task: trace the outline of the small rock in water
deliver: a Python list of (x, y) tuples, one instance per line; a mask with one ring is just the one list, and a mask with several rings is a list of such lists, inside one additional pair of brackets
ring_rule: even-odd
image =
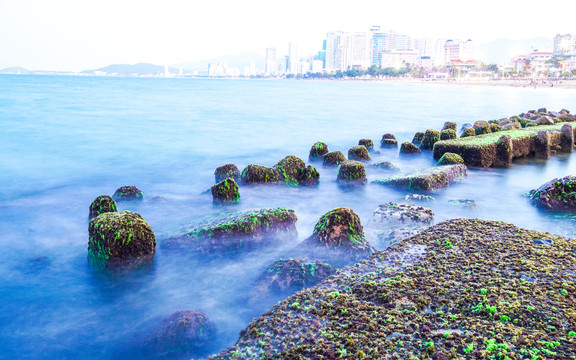
[(420, 206), (409, 204), (399, 204), (391, 202), (389, 203), (380, 205), (374, 212), (372, 218), (373, 222), (380, 223), (385, 223), (389, 227), (404, 227), (407, 225), (412, 225), (420, 227), (429, 225), (434, 220), (434, 214), (431, 209)]
[(218, 183), (230, 177), (236, 181), (236, 182), (240, 181), (240, 176), (241, 176), (240, 172), (238, 168), (235, 164), (228, 164), (221, 166), (216, 169), (214, 174), (215, 176), (215, 182)]
[(342, 185), (364, 185), (367, 181), (365, 169), (364, 164), (358, 161), (345, 161), (340, 167), (337, 178), (338, 183)]
[(366, 149), (370, 152), (374, 150), (374, 144), (372, 140), (370, 139), (360, 139), (358, 145), (362, 145), (366, 147)]
[(388, 161), (383, 161), (379, 162), (369, 165), (369, 167), (378, 169), (383, 170), (398, 171), (399, 169), (392, 163)]
[(367, 149), (364, 145), (359, 145), (351, 148), (348, 152), (348, 160), (365, 161), (367, 161), (371, 159)]
[(409, 194), (405, 196), (405, 201), (427, 202), (433, 202), (435, 201), (434, 197), (426, 195), (420, 194)]
[(452, 200), (448, 200), (448, 204), (458, 206), (460, 206), (464, 208), (476, 208), (477, 206), (475, 200), (467, 199), (456, 199)]
[(342, 163), (347, 160), (343, 153), (340, 151), (332, 151), (334, 152), (329, 152), (324, 155), (323, 158), (323, 164), (325, 167), (336, 166), (340, 165)]
[(96, 198), (89, 206), (89, 220), (103, 213), (110, 212), (117, 212), (117, 207), (116, 203), (110, 196), (106, 195), (101, 195)]
[(135, 201), (142, 200), (144, 197), (144, 193), (139, 189), (135, 186), (125, 186), (118, 188), (115, 192), (112, 197), (115, 201), (131, 200)]
[(213, 203), (224, 204), (229, 204), (238, 202), (240, 199), (239, 187), (232, 177), (230, 177), (223, 180), (215, 185), (211, 187), (211, 191), (213, 198)]
[(309, 154), (309, 161), (314, 161), (322, 159), (323, 155), (327, 154), (328, 152), (328, 147), (326, 143), (322, 142), (316, 142), (311, 148)]

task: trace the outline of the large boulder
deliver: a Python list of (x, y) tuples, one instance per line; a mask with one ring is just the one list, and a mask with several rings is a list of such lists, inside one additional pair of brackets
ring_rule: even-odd
[(371, 159), (367, 149), (364, 145), (359, 145), (353, 147), (349, 149), (348, 154), (348, 160), (364, 161), (368, 161)]
[(217, 168), (216, 169), (214, 174), (215, 176), (215, 182), (218, 183), (224, 180), (229, 177), (233, 179), (237, 182), (240, 181), (240, 176), (241, 176), (240, 172), (238, 168), (235, 164), (226, 164)]
[(295, 224), (297, 220), (294, 210), (282, 208), (265, 209), (232, 214), (224, 217), (182, 229), (176, 234), (163, 239), (162, 246), (168, 248), (184, 248), (193, 252), (217, 254), (232, 253), (241, 250), (258, 248), (280, 243), (284, 241), (294, 240), (297, 236)]
[(89, 220), (103, 213), (110, 212), (117, 212), (117, 207), (116, 203), (110, 196), (106, 195), (101, 195), (96, 198), (89, 206)]
[(275, 169), (268, 167), (254, 164), (250, 164), (243, 169), (241, 176), (241, 180), (243, 184), (263, 184), (268, 183), (272, 184), (280, 182), (280, 177), (278, 173)]
[(438, 141), (440, 141), (440, 132), (436, 130), (431, 129), (427, 129), (424, 135), (421, 142), (420, 147), (423, 150), (429, 150), (433, 149), (433, 145)]
[(223, 180), (217, 184), (211, 187), (211, 191), (213, 198), (214, 203), (229, 204), (238, 202), (240, 199), (239, 187), (232, 177)]
[(326, 143), (322, 142), (316, 142), (311, 148), (309, 154), (309, 161), (314, 161), (322, 159), (323, 155), (327, 154), (328, 152), (328, 147)]
[(130, 267), (149, 262), (154, 258), (156, 242), (154, 233), (150, 227), (141, 215), (133, 212), (125, 211), (123, 212), (109, 212), (103, 213), (90, 220), (88, 228), (89, 235), (88, 250), (90, 260), (96, 263), (103, 264), (106, 268), (121, 267)]
[(295, 186), (298, 185), (298, 178), (299, 174), (306, 166), (303, 160), (293, 155), (288, 155), (277, 163), (273, 168), (278, 173), (280, 181), (287, 183), (289, 185)]
[(413, 143), (409, 142), (404, 142), (401, 144), (400, 151), (399, 149), (400, 154), (421, 154), (421, 150)]
[(367, 179), (364, 164), (358, 161), (346, 161), (341, 164), (337, 177), (338, 183), (344, 185), (364, 185), (367, 181)]
[(327, 167), (335, 166), (339, 166), (339, 165), (347, 160), (344, 154), (340, 151), (331, 151), (333, 152), (329, 152), (323, 156), (323, 165)]
[(138, 201), (144, 199), (144, 193), (139, 189), (135, 186), (122, 186), (116, 190), (112, 197), (116, 201)]
[(567, 210), (572, 211), (576, 210), (576, 176), (570, 175), (560, 179), (554, 179), (544, 184), (538, 188), (530, 191), (529, 196), (532, 203), (537, 206), (548, 209), (557, 210)]

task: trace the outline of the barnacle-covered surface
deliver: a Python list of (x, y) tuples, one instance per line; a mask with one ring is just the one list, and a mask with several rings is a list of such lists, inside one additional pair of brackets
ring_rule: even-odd
[(455, 219), (440, 223), (357, 264), (343, 269), (315, 287), (301, 291), (279, 303), (249, 324), (236, 344), (216, 355), (211, 359), (383, 359), (478, 359), (563, 359), (576, 357), (576, 325), (575, 286), (576, 240), (519, 228), (503, 222), (468, 219)]

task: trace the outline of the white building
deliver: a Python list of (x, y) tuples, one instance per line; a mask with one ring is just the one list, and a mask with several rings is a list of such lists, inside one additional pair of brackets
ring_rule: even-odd
[(276, 58), (276, 50), (275, 46), (270, 48), (266, 48), (265, 67), (265, 75), (269, 76), (275, 73), (277, 69)]
[(465, 62), (473, 59), (473, 41), (469, 39), (465, 41), (459, 40), (447, 40), (444, 44), (444, 63), (448, 64), (455, 61), (461, 61)]
[(366, 68), (370, 66), (372, 62), (372, 51), (371, 34), (364, 32), (356, 32), (352, 33), (339, 31), (337, 32), (331, 32), (327, 34), (326, 45), (326, 71), (332, 71), (339, 70), (344, 71), (350, 68)]
[(404, 51), (400, 50), (395, 51), (385, 52), (381, 53), (381, 62), (380, 64), (381, 68), (405, 68), (408, 64), (413, 65), (418, 65), (420, 60), (420, 56), (418, 52), (413, 50), (406, 50)]
[(289, 49), (286, 70), (287, 73), (293, 74), (297, 74), (301, 73), (300, 68), (300, 60), (298, 56), (298, 48), (297, 44), (290, 42), (289, 45)]

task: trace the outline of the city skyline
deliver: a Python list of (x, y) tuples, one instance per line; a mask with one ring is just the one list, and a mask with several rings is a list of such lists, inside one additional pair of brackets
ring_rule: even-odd
[[(33, 69), (78, 71), (97, 68), (116, 63), (133, 63), (144, 62), (169, 65), (246, 52), (254, 52), (264, 56), (265, 49), (275, 47), (278, 57), (289, 53), (288, 44), (297, 44), (299, 56), (317, 53), (329, 31), (364, 32), (376, 24), (417, 38), (426, 37), (472, 39), (477, 44), (504, 37), (517, 40), (540, 36), (552, 38), (557, 34), (574, 33), (576, 28), (567, 21), (560, 21), (554, 16), (541, 17), (540, 11), (519, 1), (505, 2), (487, 1), (475, 9), (462, 9), (458, 1), (412, 2), (409, 7), (395, 2), (361, 1), (352, 6), (337, 7), (328, 1), (307, 2), (295, 0), (289, 4), (272, 5), (268, 2), (256, 0), (239, 3), (230, 1), (196, 4), (175, 0), (142, 2), (127, 0), (120, 3), (107, 0), (94, 3), (65, 0), (55, 0), (49, 3), (37, 0), (0, 3), (0, 68), (18, 66)], [(568, 12), (576, 6), (568, 1), (555, 2), (554, 9)]]

